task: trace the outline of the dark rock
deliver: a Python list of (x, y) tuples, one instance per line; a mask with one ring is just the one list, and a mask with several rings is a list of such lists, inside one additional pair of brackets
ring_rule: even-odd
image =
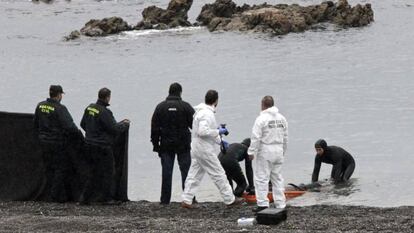
[(92, 37), (105, 36), (118, 33), (123, 31), (127, 31), (132, 29), (131, 28), (126, 21), (119, 17), (113, 17), (109, 18), (105, 18), (101, 20), (99, 20), (93, 19), (86, 23), (85, 25), (80, 31), (83, 35)]
[(291, 32), (301, 32), (310, 29), (312, 25), (324, 22), (331, 22), (346, 27), (356, 27), (368, 25), (373, 19), (373, 12), (370, 4), (358, 5), (351, 7), (346, 0), (340, 0), (335, 4), (331, 1), (327, 1), (317, 5), (308, 6), (304, 7), (297, 4), (288, 5), (284, 4), (270, 5), (266, 3), (250, 6), (246, 4), (239, 8), (232, 0), (217, 0), (212, 4), (208, 4), (204, 5), (197, 19), (200, 24), (207, 26), (210, 31), (222, 30), (227, 31), (248, 31), (270, 33), (278, 35), (282, 35)]
[(166, 10), (155, 6), (151, 6), (144, 9), (142, 13), (143, 20), (136, 25), (134, 29), (139, 30), (148, 29), (152, 28), (165, 29), (177, 27), (182, 26), (191, 26), (192, 24), (188, 21), (188, 17), (187, 13), (191, 7), (193, 0), (171, 0)]
[(73, 31), (69, 34), (70, 35), (64, 37), (64, 40), (68, 41), (71, 40), (79, 39), (81, 35), (81, 33), (77, 30)]
[(336, 13), (333, 19), (333, 22), (339, 25), (347, 27), (356, 27), (365, 26), (374, 20), (374, 16), (373, 11), (370, 4), (366, 4), (363, 6), (359, 4), (353, 7), (348, 4), (347, 0), (339, 0), (336, 7)]
[[(211, 4), (207, 4), (203, 6), (200, 14), (197, 18), (197, 21), (201, 22), (204, 25), (208, 25), (212, 19), (217, 17), (222, 18), (222, 17), (227, 18), (228, 18), (232, 17), (235, 12), (236, 14), (236, 4), (231, 0), (217, 0), (215, 3)], [(243, 5), (244, 9), (243, 10), (249, 9), (249, 5)]]

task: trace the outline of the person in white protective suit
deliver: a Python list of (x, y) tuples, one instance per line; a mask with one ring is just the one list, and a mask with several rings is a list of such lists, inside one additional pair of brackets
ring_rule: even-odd
[(215, 117), (215, 109), (218, 103), (218, 93), (214, 90), (209, 90), (205, 96), (205, 103), (202, 103), (195, 107), (195, 113), (193, 118), (191, 150), (191, 165), (185, 183), (185, 188), (183, 193), (181, 206), (184, 208), (195, 208), (192, 203), (203, 176), (207, 173), (216, 185), (226, 205), (230, 206), (240, 204), (244, 201), (244, 199), (235, 197), (228, 181), (224, 170), (217, 156), (220, 151), (220, 144), (221, 140), (220, 136), (228, 133), (227, 129), (223, 127), (218, 128)]
[(266, 96), (262, 99), (261, 106), (262, 111), (256, 119), (252, 130), (251, 143), (248, 152), (250, 159), (256, 158), (256, 167), (254, 173), (254, 179), (256, 190), (257, 208), (252, 211), (256, 212), (269, 207), (269, 200), (267, 196), (269, 189), (269, 180), (271, 181), (274, 204), (276, 208), (285, 208), (286, 204), (286, 201), (284, 193), (284, 181), (281, 172), (282, 165), (284, 161), (284, 156), (286, 152), (288, 139), (288, 124), (286, 119), (278, 110), (274, 105), (274, 99), (270, 96)]

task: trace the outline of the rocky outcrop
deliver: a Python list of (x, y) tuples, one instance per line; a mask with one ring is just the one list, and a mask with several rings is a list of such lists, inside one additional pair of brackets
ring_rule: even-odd
[(72, 31), (69, 35), (64, 37), (65, 42), (66, 41), (75, 40), (80, 38), (81, 34), (78, 30), (74, 30), (76, 31)]
[(336, 7), (338, 13), (334, 15), (333, 22), (339, 25), (351, 27), (356, 27), (365, 26), (374, 20), (374, 14), (370, 4), (361, 5), (357, 4), (356, 6), (352, 7), (348, 4), (347, 0), (339, 0)]
[(124, 31), (132, 30), (132, 27), (128, 25), (128, 23), (121, 18), (119, 17), (113, 17), (109, 18), (105, 18), (101, 20), (99, 20), (93, 19), (86, 23), (84, 27), (79, 31), (83, 35), (92, 37), (105, 36), (118, 33)]
[[(231, 0), (216, 0), (216, 2), (204, 5), (197, 19), (197, 25), (207, 26), (210, 31), (215, 31), (219, 30), (228, 31), (249, 31), (282, 35), (291, 32), (301, 32), (310, 29), (316, 24), (324, 22), (328, 22), (336, 24), (343, 27), (358, 27), (370, 24), (374, 19), (374, 14), (370, 4), (350, 6), (346, 0), (340, 0), (335, 3), (331, 1), (322, 2), (320, 5), (302, 6), (295, 4), (288, 5), (284, 4), (270, 5), (266, 3), (252, 6), (245, 4), (242, 6), (238, 6)], [(142, 13), (143, 19), (136, 26), (132, 27), (121, 18), (117, 17), (105, 18), (101, 20), (90, 20), (80, 31), (74, 31), (64, 39), (68, 40), (76, 39), (83, 35), (93, 37), (104, 36), (130, 30), (158, 29), (163, 30), (180, 26), (185, 27), (193, 25), (188, 21), (188, 11), (190, 10), (193, 0), (171, 0), (166, 10), (155, 6), (151, 6), (144, 9)]]
[(151, 6), (144, 9), (142, 13), (143, 19), (135, 27), (136, 30), (149, 29), (165, 29), (174, 28), (180, 26), (189, 26), (193, 25), (188, 21), (188, 16), (187, 14), (191, 7), (193, 0), (171, 0), (166, 10), (155, 6)]
[(249, 31), (269, 33), (280, 35), (286, 34), (290, 32), (301, 32), (310, 28), (312, 25), (323, 22), (331, 22), (346, 27), (356, 27), (368, 25), (373, 19), (373, 12), (369, 3), (363, 6), (359, 4), (353, 7), (348, 4), (347, 0), (340, 0), (336, 3), (329, 1), (316, 5), (303, 7), (296, 4), (288, 5), (285, 4), (271, 5), (266, 4), (250, 6), (246, 4), (240, 7), (230, 0), (218, 0), (214, 3), (205, 5), (197, 19), (201, 25), (207, 26), (210, 31), (222, 30), (227, 31)]

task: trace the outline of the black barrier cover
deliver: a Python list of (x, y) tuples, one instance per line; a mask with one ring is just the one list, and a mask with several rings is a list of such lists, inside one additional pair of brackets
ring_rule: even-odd
[[(10, 201), (14, 200), (23, 201), (42, 201), (49, 200), (46, 189), (47, 183), (41, 149), (33, 126), (33, 114), (15, 113), (0, 112), (0, 201)], [(71, 162), (71, 169), (68, 182), (70, 185), (68, 194), (71, 201), (77, 201), (83, 189), (83, 185), (90, 171), (83, 155), (83, 141), (74, 139), (70, 139), (67, 143), (69, 143), (67, 154), (70, 158)], [(128, 171), (128, 131), (118, 136), (114, 145), (115, 173), (112, 192), (115, 200), (128, 201), (127, 191)]]

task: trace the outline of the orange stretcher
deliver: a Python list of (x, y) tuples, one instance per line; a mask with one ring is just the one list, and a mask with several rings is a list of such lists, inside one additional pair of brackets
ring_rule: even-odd
[[(306, 191), (288, 190), (287, 189), (284, 193), (287, 200), (303, 195)], [(256, 196), (254, 195), (250, 195), (246, 192), (245, 192), (242, 197), (246, 200), (247, 203), (256, 203)], [(269, 192), (268, 195), (269, 202), (273, 202), (273, 199), (272, 192)]]

